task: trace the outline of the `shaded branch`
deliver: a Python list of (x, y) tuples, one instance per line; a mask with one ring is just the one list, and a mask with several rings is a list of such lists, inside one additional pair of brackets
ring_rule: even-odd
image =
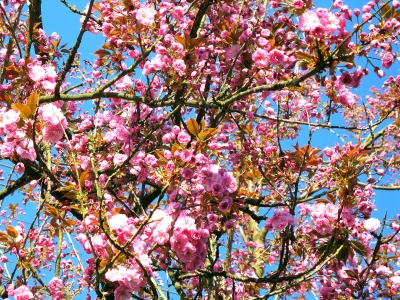
[(36, 180), (40, 178), (41, 174), (38, 170), (34, 168), (29, 164), (25, 164), (25, 171), (23, 175), (19, 178), (5, 187), (4, 189), (0, 191), (0, 200), (1, 200), (13, 193), (17, 190), (21, 188), (33, 180)]
[(43, 29), (42, 19), (41, 4), (41, 0), (31, 0), (26, 3), (28, 3), (29, 15), (29, 24), (27, 40), (26, 39), (24, 58), (27, 59), (30, 55), (30, 50), (33, 43), (34, 46), (35, 54), (38, 55), (40, 54), (39, 44), (38, 43), (34, 38), (34, 33), (35, 29)]

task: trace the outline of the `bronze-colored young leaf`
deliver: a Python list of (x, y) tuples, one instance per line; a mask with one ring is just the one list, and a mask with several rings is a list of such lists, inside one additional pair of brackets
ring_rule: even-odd
[(0, 93), (0, 101), (5, 103), (8, 104), (9, 104), (11, 100), (10, 96), (6, 93)]
[(16, 238), (19, 236), (18, 230), (17, 232), (13, 226), (7, 226), (6, 230), (8, 235), (15, 239)]
[(186, 33), (184, 37), (178, 36), (180, 35), (175, 35), (174, 37), (178, 43), (179, 42), (184, 48), (184, 49), (188, 49), (190, 44), (190, 34), (188, 38), (188, 36)]
[(85, 181), (90, 175), (89, 171), (88, 170), (83, 172), (82, 172), (80, 176), (79, 180), (81, 187), (83, 187), (85, 183)]
[(0, 242), (7, 243), (5, 242), (10, 242), (9, 235), (5, 233), (0, 231)]
[(301, 60), (308, 62), (314, 62), (316, 58), (312, 55), (308, 53), (299, 51), (295, 52), (296, 57)]
[(326, 193), (326, 196), (329, 201), (333, 204), (335, 204), (335, 203), (337, 199), (332, 193)]
[(9, 66), (5, 68), (4, 75), (5, 78), (10, 80), (13, 79), (14, 79), (20, 76), (21, 69), (15, 66)]
[(358, 277), (356, 273), (354, 271), (350, 270), (345, 270), (346, 274), (351, 277), (356, 278)]
[(98, 50), (97, 50), (93, 53), (98, 56), (104, 56), (112, 54), (108, 51), (104, 49), (100, 49)]
[(38, 105), (38, 101), (39, 97), (37, 91), (35, 91), (28, 97), (27, 104), (31, 111), (32, 115), (35, 114)]
[(22, 119), (29, 119), (32, 115), (32, 111), (30, 107), (28, 105), (20, 103), (16, 103), (12, 105), (12, 109), (16, 110), (20, 112), (20, 115)]
[(200, 131), (199, 126), (197, 122), (194, 118), (190, 118), (187, 123), (187, 126), (188, 130), (193, 136), (198, 137)]
[(212, 128), (207, 128), (207, 129), (201, 132), (200, 132), (198, 136), (201, 141), (204, 141), (212, 137), (216, 134), (218, 133), (218, 129)]

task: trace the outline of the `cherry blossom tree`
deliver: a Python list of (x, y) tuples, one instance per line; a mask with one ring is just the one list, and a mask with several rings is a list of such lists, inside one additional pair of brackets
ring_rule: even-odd
[[(357, 1), (358, 9), (341, 0), (323, 1), (323, 8), (309, 0), (92, 0), (80, 8), (64, 0), (65, 13), (81, 15), (81, 28), (75, 39), (64, 45), (57, 33), (49, 34), (43, 21), (41, 0), (1, 0), (0, 5), (0, 154), (3, 163), (13, 166), (2, 170), (0, 249), (1, 297), (13, 299), (219, 299), (317, 298), (326, 299), (398, 299), (400, 292), (400, 224), (397, 200), (391, 198), (393, 210), (378, 220), (374, 202), (380, 190), (399, 190), (400, 122), (400, 76), (395, 76), (400, 28), (400, 1)], [(97, 35), (104, 41), (93, 54), (81, 53), (81, 42), (90, 35)]]

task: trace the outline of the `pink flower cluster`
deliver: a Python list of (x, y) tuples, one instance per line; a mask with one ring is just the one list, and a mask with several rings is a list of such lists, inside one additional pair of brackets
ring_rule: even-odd
[(295, 226), (297, 225), (297, 221), (295, 217), (290, 213), (288, 209), (286, 209), (279, 211), (275, 211), (273, 216), (266, 221), (265, 226), (267, 228), (271, 230), (272, 229), (279, 232), (283, 230), (286, 226), (290, 225)]
[(343, 31), (346, 23), (342, 16), (338, 17), (334, 14), (326, 9), (318, 8), (316, 11), (310, 10), (306, 12), (300, 16), (298, 26), (299, 30), (303, 31), (308, 32), (312, 35), (320, 38), (326, 35), (332, 35), (336, 30)]
[(7, 292), (9, 296), (13, 296), (15, 299), (16, 300), (26, 300), (33, 299), (34, 297), (33, 293), (30, 290), (26, 285), (20, 285), (18, 288), (14, 289), (14, 285), (11, 284), (7, 286)]
[(61, 279), (57, 277), (54, 277), (49, 283), (48, 287), (52, 294), (52, 300), (62, 300), (63, 298), (64, 293), (61, 290), (63, 286), (63, 283)]
[[(146, 285), (146, 280), (144, 276), (142, 271), (134, 259), (129, 259), (129, 263), (126, 265), (119, 265), (116, 267), (107, 271), (105, 275), (106, 279), (111, 282), (116, 283), (117, 287), (114, 291), (115, 299), (130, 299), (132, 293), (138, 291), (142, 287)], [(138, 257), (143, 264), (147, 261), (142, 261), (142, 257)]]
[(364, 221), (364, 228), (368, 231), (375, 231), (379, 229), (380, 227), (380, 221), (378, 219), (374, 218), (370, 218)]
[[(40, 107), (39, 111), (39, 115), (41, 119), (46, 123), (43, 129), (43, 138), (44, 140), (54, 144), (58, 142), (63, 136), (66, 129), (68, 125), (66, 118), (59, 107), (55, 104), (51, 103)], [(63, 103), (57, 103), (62, 106)]]
[[(0, 135), (5, 137), (3, 142), (0, 147), (0, 152), (1, 156), (6, 157), (11, 157), (17, 155), (23, 159), (27, 159), (33, 161), (36, 159), (36, 154), (32, 140), (26, 136), (26, 129), (32, 125), (32, 120), (21, 121), (21, 115), (19, 111), (12, 109), (7, 110), (5, 107), (0, 109), (0, 116), (1, 120), (0, 125)], [(21, 127), (21, 122), (23, 124)]]
[[(114, 233), (117, 242), (126, 249), (135, 253), (137, 259), (141, 262), (141, 266), (137, 262), (135, 258), (128, 258), (127, 262), (122, 264), (117, 265), (106, 272), (105, 277), (110, 282), (116, 283), (118, 287), (115, 289), (114, 293), (117, 299), (126, 299), (126, 296), (137, 291), (147, 283), (141, 267), (145, 268), (146, 272), (152, 275), (151, 266), (151, 260), (147, 254), (148, 244), (145, 242), (146, 236), (139, 236), (130, 243), (126, 245), (127, 242), (130, 241), (136, 230), (135, 222), (140, 221), (127, 217), (126, 215), (117, 213), (113, 215), (109, 216), (109, 224), (110, 228)], [(89, 215), (84, 219), (85, 226), (82, 223), (76, 232), (82, 232), (78, 235), (77, 239), (84, 249), (86, 253), (94, 255), (103, 259), (109, 259), (117, 253), (117, 249), (110, 242), (105, 234), (99, 231), (99, 222), (96, 216)], [(92, 264), (87, 270), (86, 280), (90, 283), (90, 275), (96, 270)], [(90, 243), (85, 232), (85, 227), (91, 233)]]
[(209, 232), (205, 229), (198, 229), (193, 218), (187, 215), (188, 211), (181, 211), (174, 225), (173, 235), (170, 240), (171, 248), (177, 255), (178, 261), (183, 264), (183, 269), (185, 272), (190, 271), (194, 271), (203, 265), (207, 255), (207, 241), (209, 237)]
[(32, 80), (36, 83), (37, 87), (42, 87), (45, 91), (49, 92), (53, 92), (55, 87), (57, 74), (53, 65), (46, 65), (44, 66), (37, 62), (35, 62), (35, 63), (27, 65), (28, 69), (28, 74), (31, 80)]

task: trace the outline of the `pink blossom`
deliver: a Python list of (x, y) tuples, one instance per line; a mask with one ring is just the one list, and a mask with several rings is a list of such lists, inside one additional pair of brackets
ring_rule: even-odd
[(219, 218), (216, 214), (210, 213), (212, 214), (208, 214), (207, 216), (207, 220), (211, 223), (215, 223), (218, 222)]
[(185, 62), (182, 59), (178, 59), (173, 62), (173, 67), (176, 72), (180, 75), (178, 76), (183, 76), (185, 74), (186, 66)]
[(228, 192), (232, 193), (236, 191), (237, 189), (237, 183), (235, 178), (234, 177), (232, 172), (227, 172), (223, 174), (222, 182), (224, 186), (227, 190)]
[(44, 79), (46, 75), (46, 72), (44, 68), (40, 65), (36, 65), (28, 64), (28, 74), (30, 78), (34, 81), (38, 82)]
[(142, 7), (138, 9), (136, 14), (136, 18), (139, 23), (143, 25), (148, 26), (152, 25), (154, 22), (155, 17), (156, 13), (157, 13), (155, 9), (149, 6), (145, 6), (147, 7)]
[(126, 215), (122, 214), (115, 214), (109, 219), (109, 223), (112, 230), (116, 230), (121, 228), (127, 225), (128, 219)]
[(117, 300), (122, 300), (131, 299), (132, 294), (133, 290), (132, 288), (126, 285), (120, 285), (115, 289), (114, 294), (114, 299)]
[(193, 157), (193, 156), (192, 152), (186, 149), (183, 149), (180, 155), (180, 158), (185, 162), (191, 162), (191, 161)]
[(63, 283), (61, 279), (57, 277), (55, 277), (49, 282), (49, 286), (50, 291), (54, 293), (59, 291), (63, 287)]
[(11, 109), (4, 113), (3, 115), (2, 122), (5, 126), (15, 124), (20, 120), (20, 112), (16, 110), (12, 109)]
[(115, 85), (118, 90), (124, 90), (130, 87), (132, 87), (134, 82), (133, 81), (130, 77), (125, 75), (125, 76), (118, 80), (115, 84)]
[(50, 93), (53, 92), (56, 84), (55, 81), (43, 80), (42, 82), (41, 80), (41, 84), (43, 88), (43, 89)]
[(194, 246), (190, 243), (186, 243), (185, 246), (179, 249), (176, 249), (177, 252), (179, 257), (180, 261), (184, 263), (190, 262), (195, 259), (196, 247)]
[(44, 140), (54, 144), (58, 142), (63, 137), (64, 133), (63, 127), (59, 124), (57, 125), (48, 125), (43, 128), (43, 138)]
[[(146, 62), (143, 67), (142, 72), (142, 74), (146, 76), (153, 72), (155, 69), (151, 61), (146, 61)], [(135, 87), (140, 91), (144, 91), (146, 89), (143, 89), (141, 85), (141, 81), (138, 80), (136, 83)]]
[(219, 210), (223, 212), (228, 211), (230, 210), (232, 203), (232, 199), (230, 198), (226, 198), (224, 199), (219, 203), (218, 208)]
[(397, 288), (400, 288), (400, 274), (396, 276), (394, 276), (389, 279), (393, 285)]
[(64, 133), (63, 127), (60, 126), (62, 125), (48, 125), (43, 128), (43, 138), (44, 140), (53, 144), (57, 143), (63, 137)]
[(324, 31), (328, 34), (330, 34), (339, 29), (340, 24), (339, 20), (334, 14), (330, 12), (326, 9), (317, 9), (317, 13), (319, 16), (322, 27)]
[(13, 154), (14, 150), (14, 147), (12, 143), (6, 142), (0, 146), (0, 152), (1, 156), (5, 157), (9, 157)]
[(268, 52), (265, 50), (258, 48), (257, 49), (252, 55), (252, 58), (254, 62), (254, 66), (258, 68), (263, 68), (268, 67), (269, 63), (269, 59)]
[(319, 218), (314, 221), (315, 229), (316, 231), (322, 235), (332, 234), (332, 228), (329, 222), (326, 218)]
[(188, 213), (185, 211), (183, 211), (179, 216), (176, 222), (175, 223), (175, 228), (179, 228), (180, 230), (184, 229), (191, 230), (196, 230), (195, 220), (191, 217), (184, 214)]
[(300, 16), (298, 26), (299, 30), (304, 31), (311, 31), (318, 27), (322, 26), (321, 25), (320, 19), (315, 11), (311, 11), (309, 10), (302, 15)]
[(171, 13), (172, 17), (178, 21), (182, 20), (184, 16), (184, 10), (182, 6), (177, 6), (175, 7), (174, 7)]
[(166, 63), (162, 60), (166, 57), (165, 56), (158, 54), (151, 60), (152, 67), (156, 70), (162, 70), (166, 65)]
[(158, 162), (158, 160), (155, 156), (151, 154), (147, 154), (144, 160), (145, 164), (152, 167), (156, 167)]
[(87, 238), (85, 234), (81, 233), (76, 238), (76, 240), (80, 243), (84, 250), (87, 254), (91, 254), (92, 253), (92, 249), (88, 239)]
[(279, 50), (275, 49), (273, 49), (268, 55), (270, 63), (275, 65), (279, 65), (283, 63), (285, 58), (283, 52)]
[(36, 159), (36, 153), (34, 148), (33, 141), (30, 139), (26, 139), (25, 137), (25, 139), (18, 143), (15, 149), (17, 153), (21, 158), (26, 159), (33, 161)]
[(393, 63), (394, 62), (394, 58), (392, 54), (393, 53), (387, 52), (386, 52), (383, 57), (382, 60), (382, 66), (387, 69), (389, 69)]
[(277, 231), (282, 231), (286, 226), (291, 225), (296, 225), (296, 220), (292, 214), (286, 209), (286, 210), (279, 211), (274, 213), (273, 217), (268, 219), (265, 225), (268, 228), (272, 228)]
[(296, 9), (302, 9), (304, 5), (304, 2), (301, 0), (294, 0), (293, 3), (293, 7)]
[(126, 154), (122, 154), (118, 153), (114, 155), (113, 162), (116, 165), (122, 165), (128, 157)]
[(380, 227), (380, 221), (378, 219), (374, 218), (369, 218), (369, 219), (364, 221), (364, 228), (368, 231), (375, 231), (379, 229)]
[(385, 72), (378, 67), (376, 67), (375, 69), (374, 67), (374, 72), (376, 73), (379, 78), (383, 78), (386, 74)]
[(389, 267), (381, 265), (382, 266), (380, 266), (375, 270), (377, 274), (383, 274), (388, 275), (392, 274), (392, 270)]
[(189, 168), (182, 168), (180, 171), (181, 176), (185, 179), (188, 180), (192, 178), (193, 176), (193, 171)]
[(154, 242), (160, 245), (165, 245), (169, 240), (169, 233), (165, 231), (158, 228), (152, 232), (152, 236), (154, 240)]
[(333, 7), (337, 9), (342, 8), (343, 6), (343, 1), (341, 0), (335, 0), (333, 4)]
[(34, 297), (33, 293), (30, 290), (26, 285), (22, 285), (13, 291), (13, 295), (15, 298), (15, 300), (24, 300), (33, 299)]
[(116, 268), (110, 269), (106, 272), (105, 277), (108, 280), (112, 282), (114, 282), (123, 281), (127, 274), (127, 269), (126, 267), (122, 265), (118, 265)]
[(186, 143), (190, 142), (191, 138), (189, 137), (191, 136), (186, 133), (187, 132), (182, 131), (180, 132), (179, 133), (177, 137), (178, 142), (182, 144), (186, 144)]
[(241, 48), (240, 45), (233, 45), (229, 47), (231, 48), (226, 49), (225, 52), (225, 58), (229, 61), (235, 58), (239, 52), (240, 48)]
[(66, 119), (64, 115), (60, 109), (52, 103), (43, 106), (38, 110), (41, 115), (42, 120), (49, 124), (46, 125), (57, 125), (61, 124), (65, 130), (68, 124)]
[[(341, 8), (343, 18), (346, 19), (351, 20), (352, 18), (352, 10), (349, 9), (347, 5), (343, 5)], [(340, 1), (342, 0), (337, 0)]]
[(22, 162), (18, 162), (15, 166), (16, 171), (19, 175), (20, 174), (24, 173), (25, 169), (25, 167), (23, 163)]
[(175, 233), (174, 231), (174, 235), (171, 237), (170, 241), (171, 245), (171, 249), (175, 251), (179, 251), (185, 247), (188, 242), (188, 240), (187, 236), (179, 232)]
[(372, 16), (370, 13), (364, 13), (362, 17), (362, 22), (367, 22), (369, 19), (369, 22)]
[(168, 173), (169, 172), (173, 172), (175, 167), (175, 165), (173, 161), (168, 161), (168, 162), (165, 167)]
[(106, 234), (95, 234), (91, 239), (92, 244), (94, 248), (95, 255), (102, 259), (106, 259), (108, 256), (108, 254), (106, 250), (107, 244), (107, 237), (104, 235)]

